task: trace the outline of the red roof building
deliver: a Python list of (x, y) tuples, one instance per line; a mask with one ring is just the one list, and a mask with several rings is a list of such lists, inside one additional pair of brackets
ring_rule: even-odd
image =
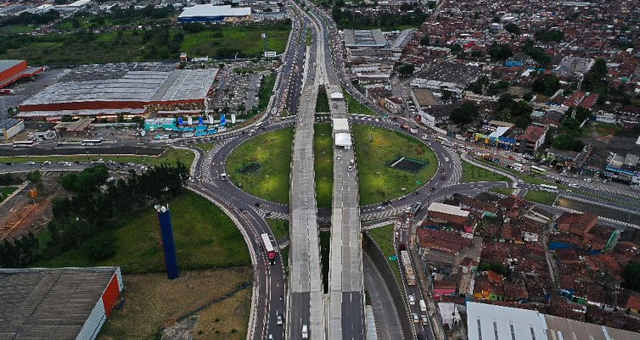
[(597, 224), (598, 220), (598, 216), (588, 213), (577, 214), (575, 213), (563, 213), (557, 221), (557, 224), (560, 231), (569, 232), (580, 236), (585, 237), (593, 227)]
[(34, 76), (45, 71), (43, 67), (29, 67), (26, 61), (22, 60), (0, 60), (0, 89), (6, 87), (19, 80), (25, 78), (29, 78)]

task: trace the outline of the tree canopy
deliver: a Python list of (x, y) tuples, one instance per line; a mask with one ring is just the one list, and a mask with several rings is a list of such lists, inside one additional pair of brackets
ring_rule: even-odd
[(454, 123), (460, 125), (464, 125), (472, 122), (478, 115), (478, 107), (474, 103), (469, 101), (465, 101), (464, 103), (452, 111), (450, 118)]

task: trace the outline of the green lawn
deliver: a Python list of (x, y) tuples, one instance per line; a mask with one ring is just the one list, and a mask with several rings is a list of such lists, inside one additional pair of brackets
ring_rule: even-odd
[(112, 156), (94, 155), (72, 156), (32, 156), (0, 157), (0, 163), (20, 163), (32, 161), (39, 162), (49, 161), (54, 162), (71, 162), (80, 161), (78, 162), (95, 161), (101, 159), (105, 161), (109, 160), (126, 163), (130, 162), (139, 164), (154, 165), (159, 165), (167, 162), (174, 165), (178, 160), (188, 167), (190, 166), (195, 156), (192, 151), (180, 149), (172, 149), (174, 148), (166, 150), (160, 157), (148, 156)]
[(348, 113), (353, 114), (376, 115), (376, 113), (370, 109), (370, 108), (365, 105), (362, 104), (353, 98), (349, 93), (345, 92), (344, 91), (344, 95), (346, 102), (348, 110)]
[(514, 190), (511, 188), (498, 187), (494, 187), (489, 190), (492, 192), (500, 193), (508, 196), (512, 195)]
[(330, 112), (329, 104), (326, 90), (324, 86), (320, 86), (317, 96), (316, 103), (316, 112)]
[(543, 177), (525, 174), (517, 171), (513, 169), (504, 167), (497, 164), (493, 162), (481, 159), (476, 159), (476, 161), (483, 163), (491, 167), (505, 171), (522, 180), (527, 183), (536, 185), (543, 184), (554, 185), (553, 183), (546, 180)]
[[(434, 152), (416, 139), (400, 133), (366, 125), (354, 124), (352, 128), (357, 158), (359, 182), (360, 204), (365, 205), (384, 201), (402, 196), (413, 191), (431, 179), (435, 173), (438, 163)], [(390, 163), (403, 156), (427, 162), (426, 166), (416, 173), (388, 167)]]
[(200, 149), (204, 151), (205, 152), (209, 152), (214, 147), (215, 143), (203, 142), (201, 143), (199, 143), (195, 144), (195, 147)]
[[(231, 220), (222, 211), (205, 199), (190, 192), (185, 192), (170, 202), (178, 262), (181, 270), (188, 270), (218, 267), (241, 266), (250, 265), (249, 254), (241, 234)], [(161, 242), (158, 219), (154, 209), (149, 209), (131, 218), (127, 224), (117, 229), (105, 231), (115, 236), (117, 247), (116, 253), (112, 258), (95, 263), (88, 258), (83, 250), (73, 249), (51, 259), (39, 262), (35, 266), (55, 267), (72, 266), (100, 266), (119, 265), (126, 273), (164, 272), (164, 257)]]
[(389, 257), (396, 255), (395, 249), (393, 244), (394, 232), (394, 226), (395, 225), (391, 224), (386, 226), (378, 228), (373, 229), (368, 231), (369, 235), (375, 242), (379, 246), (388, 262), (396, 278), (398, 284), (402, 283), (400, 270), (397, 259), (394, 261), (389, 259)]
[(330, 208), (332, 204), (333, 164), (333, 148), (332, 127), (328, 122), (314, 125), (314, 162), (315, 172), (316, 192), (317, 204), (319, 208)]
[(463, 160), (463, 174), (462, 181), (463, 183), (483, 181), (503, 181), (510, 182), (510, 180), (506, 177), (484, 169), (476, 166)]
[(525, 196), (525, 199), (529, 201), (540, 203), (548, 205), (552, 205), (556, 198), (557, 194), (555, 193), (545, 191), (533, 190), (528, 190)]
[(4, 34), (8, 34), (27, 33), (31, 32), (36, 28), (32, 25), (19, 25), (15, 24), (17, 25), (12, 25), (4, 26), (0, 27), (0, 35)]
[(267, 221), (271, 229), (274, 234), (275, 238), (279, 241), (288, 239), (289, 235), (289, 224), (288, 220), (272, 219), (267, 219)]
[(0, 187), (0, 202), (2, 202), (18, 188), (15, 187)]
[(181, 46), (181, 51), (186, 51), (189, 55), (200, 56), (218, 56), (231, 52), (238, 51), (242, 55), (251, 57), (262, 56), (265, 45), (261, 35), (262, 33), (266, 33), (266, 49), (282, 53), (285, 49), (289, 34), (290, 26), (283, 25), (270, 27), (271, 26), (239, 26), (226, 25), (196, 33), (186, 34)]
[(291, 158), (291, 150), (294, 133), (292, 128), (286, 128), (256, 136), (236, 148), (227, 160), (226, 168), (232, 182), (244, 190), (256, 196), (272, 201), (288, 204), (289, 198), (289, 177)]

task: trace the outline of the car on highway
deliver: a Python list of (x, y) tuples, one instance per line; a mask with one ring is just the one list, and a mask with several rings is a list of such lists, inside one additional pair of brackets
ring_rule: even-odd
[(283, 325), (283, 321), (282, 314), (278, 313), (277, 316), (276, 324), (280, 326)]
[(412, 313), (412, 318), (414, 323), (419, 323), (420, 320), (417, 313)]
[(308, 339), (308, 329), (306, 323), (304, 326), (303, 324), (302, 331), (302, 338), (304, 339)]
[(425, 327), (428, 323), (428, 320), (426, 315), (422, 315), (421, 317), (422, 321), (422, 323)]
[(411, 305), (415, 305), (415, 298), (414, 296), (410, 294), (408, 297), (409, 303)]

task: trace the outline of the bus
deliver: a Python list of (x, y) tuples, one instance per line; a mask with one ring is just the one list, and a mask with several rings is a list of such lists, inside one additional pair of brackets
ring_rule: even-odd
[(102, 143), (102, 139), (85, 139), (87, 140), (82, 140), (82, 144), (83, 146), (98, 145)]
[(437, 139), (441, 144), (449, 147), (453, 147), (453, 145), (447, 138), (442, 136), (438, 136)]
[(272, 244), (269, 235), (266, 233), (262, 233), (261, 236), (265, 250), (267, 254), (269, 260), (272, 265), (275, 263), (275, 259), (277, 254), (275, 249)]
[(12, 145), (14, 148), (25, 147), (31, 147), (34, 145), (34, 141), (32, 140), (24, 140), (22, 141), (14, 141)]
[(419, 302), (420, 309), (422, 313), (426, 313), (427, 311), (426, 307), (426, 303), (425, 303), (424, 299), (420, 299)]
[(408, 251), (402, 249), (401, 253), (401, 257), (402, 261), (405, 271), (405, 275), (407, 283), (407, 285), (411, 286), (415, 286), (416, 282), (414, 270), (413, 270), (410, 258)]
[(553, 192), (556, 193), (558, 192), (558, 187), (553, 185), (541, 184), (539, 186), (541, 190), (549, 192)]
[(530, 171), (533, 173), (541, 175), (545, 175), (547, 171), (546, 169), (536, 166), (532, 166), (534, 165), (530, 166)]

